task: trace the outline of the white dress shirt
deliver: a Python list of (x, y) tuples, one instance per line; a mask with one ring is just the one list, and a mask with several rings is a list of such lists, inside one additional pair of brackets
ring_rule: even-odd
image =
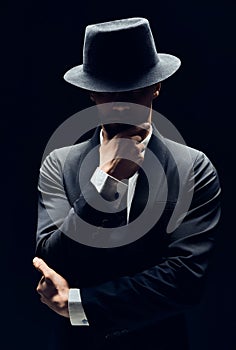
[[(134, 194), (138, 176), (138, 171), (128, 180), (128, 184), (124, 183), (109, 175), (103, 171), (98, 167), (95, 171), (90, 180), (99, 193), (103, 193), (105, 188), (107, 197), (110, 195), (114, 198), (114, 193), (108, 194), (109, 189), (106, 185), (107, 180), (108, 181), (115, 184), (115, 186), (110, 186), (112, 192), (114, 187), (118, 193), (118, 198), (110, 204), (118, 207), (124, 195), (127, 193), (127, 222), (129, 222), (129, 218), (130, 210)], [(71, 288), (69, 292), (68, 307), (69, 311), (70, 321), (72, 325), (89, 325), (88, 321), (83, 308), (81, 299), (80, 290), (76, 288)], [(152, 126), (150, 126), (150, 131), (148, 135), (142, 142), (146, 149), (147, 146), (152, 134)], [(101, 145), (103, 141), (102, 131), (101, 129), (100, 138)]]

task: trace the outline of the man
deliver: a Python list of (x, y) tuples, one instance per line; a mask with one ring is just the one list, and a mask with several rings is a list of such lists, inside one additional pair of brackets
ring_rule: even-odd
[(76, 145), (57, 149), (49, 154), (41, 167), (39, 181), (39, 204), (36, 257), (33, 261), (34, 265), (43, 275), (37, 288), (43, 302), (62, 317), (58, 317), (59, 327), (54, 344), (57, 349), (67, 349), (71, 346), (85, 349), (173, 349), (188, 349), (184, 316), (185, 310), (200, 300), (210, 254), (214, 246), (215, 235), (214, 230), (220, 215), (219, 195), (220, 187), (216, 171), (209, 159), (201, 152), (163, 137), (152, 122), (152, 101), (159, 96), (161, 82), (173, 74), (180, 67), (180, 60), (174, 56), (157, 53), (148, 20), (141, 18), (132, 18), (93, 25), (86, 27), (83, 65), (72, 68), (65, 75), (66, 81), (89, 91), (91, 99), (95, 103), (101, 126), (97, 128), (92, 138)]

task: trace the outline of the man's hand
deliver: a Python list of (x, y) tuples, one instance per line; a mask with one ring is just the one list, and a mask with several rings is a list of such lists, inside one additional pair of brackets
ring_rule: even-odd
[(69, 286), (66, 280), (47, 265), (42, 259), (35, 257), (33, 260), (33, 264), (36, 269), (43, 275), (39, 282), (36, 290), (40, 294), (41, 298), (41, 302), (45, 304), (54, 311), (60, 315), (65, 317), (69, 317), (68, 304)]
[(138, 170), (144, 159), (144, 145), (140, 143), (148, 132), (147, 131), (150, 127), (150, 123), (145, 123), (139, 126), (135, 126), (129, 129), (119, 133), (110, 139), (104, 127), (103, 130), (103, 142), (100, 148), (100, 163), (99, 165), (100, 169), (119, 180), (127, 179), (133, 176), (137, 170)]

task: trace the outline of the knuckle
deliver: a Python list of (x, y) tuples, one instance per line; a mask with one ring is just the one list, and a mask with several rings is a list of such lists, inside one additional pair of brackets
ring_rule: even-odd
[(41, 269), (43, 264), (42, 260), (41, 259), (38, 261), (37, 268), (40, 269)]
[(42, 291), (40, 286), (39, 285), (36, 287), (36, 291), (39, 293)]
[(50, 273), (48, 272), (44, 274), (45, 280), (48, 279), (50, 279)]
[(52, 275), (52, 273), (51, 269), (48, 269), (44, 274), (45, 279), (51, 279)]
[(46, 299), (45, 298), (41, 296), (40, 301), (45, 304), (46, 304)]
[(64, 303), (62, 299), (57, 295), (56, 295), (52, 298), (51, 302), (52, 300), (53, 306), (54, 304), (56, 308), (59, 309), (63, 309), (64, 305)]
[(42, 276), (39, 282), (39, 286), (40, 285), (45, 281), (45, 277), (43, 276)]

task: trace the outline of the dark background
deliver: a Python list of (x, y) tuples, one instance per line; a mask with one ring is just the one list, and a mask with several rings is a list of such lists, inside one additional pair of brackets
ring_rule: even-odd
[(234, 150), (235, 85), (233, 75), (235, 68), (235, 6), (233, 1), (144, 1), (140, 4), (136, 1), (112, 1), (108, 3), (91, 1), (83, 2), (70, 0), (62, 2), (52, 0), (47, 3), (32, 1), (7, 2), (1, 5), (1, 96), (1, 166), (1, 214), (1, 241), (2, 319), (4, 323), (2, 342), (4, 349), (42, 349), (49, 340), (49, 328), (54, 316), (39, 300), (35, 289), (40, 275), (33, 269), (31, 261), (34, 256), (37, 210), (37, 185), (38, 173), (45, 146), (52, 133), (62, 122), (76, 112), (91, 105), (87, 94), (64, 81), (63, 74), (73, 66), (82, 63), (82, 49), (85, 25), (128, 17), (142, 16), (149, 19), (159, 52), (170, 53), (182, 58), (182, 68), (163, 84), (160, 97), (155, 104), (156, 109), (175, 124), (188, 145), (201, 150), (206, 153), (218, 170), (222, 188), (222, 217), (217, 229), (217, 246), (211, 261), (206, 291), (201, 304), (193, 309), (188, 315), (191, 350), (236, 349), (235, 323), (235, 232), (233, 190), (235, 186), (233, 181), (235, 157)]

